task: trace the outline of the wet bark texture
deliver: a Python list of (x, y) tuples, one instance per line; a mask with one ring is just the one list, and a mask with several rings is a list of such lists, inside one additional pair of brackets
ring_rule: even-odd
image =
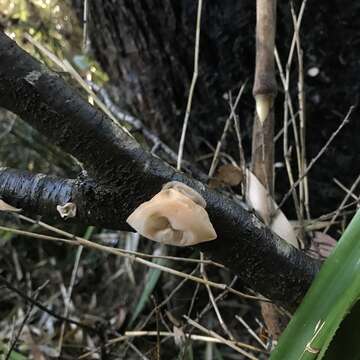
[[(177, 149), (188, 91), (192, 77), (196, 11), (196, 1), (190, 0), (120, 0), (116, 1), (101, 0), (88, 3), (90, 7), (89, 31), (94, 54), (108, 74), (122, 105), (126, 105), (130, 111), (138, 116), (174, 149)], [(358, 103), (360, 88), (358, 77), (359, 38), (353, 26), (358, 20), (356, 15), (360, 10), (360, 5), (352, 1), (333, 0), (329, 1), (307, 2), (301, 33), (302, 46), (304, 51), (305, 90), (307, 99), (307, 158), (314, 157), (338, 125), (350, 106)], [(255, 61), (255, 2), (248, 0), (215, 0), (204, 2), (201, 32), (199, 73), (185, 148), (185, 159), (191, 159), (191, 154), (201, 155), (210, 151), (204, 139), (215, 145), (220, 136), (225, 119), (229, 113), (229, 107), (222, 95), (230, 90), (237, 90), (247, 78), (252, 83)], [(360, 132), (360, 122), (352, 121), (310, 173), (310, 203), (313, 217), (335, 210), (345, 193), (330, 181), (339, 175), (349, 187), (360, 171), (360, 142), (352, 135)], [(278, 2), (278, 13), (277, 46), (284, 64), (287, 58), (293, 31), (289, 2)], [(239, 106), (239, 112), (246, 156), (250, 160), (254, 103), (249, 85)], [(282, 192), (289, 187), (285, 168), (277, 170), (276, 188)], [(279, 120), (276, 131), (282, 126), (283, 96), (280, 85), (275, 116)], [(225, 149), (237, 159), (237, 143), (230, 136)], [(291, 90), (295, 100), (297, 88), (297, 74), (295, 69), (291, 78)], [(275, 161), (283, 161), (282, 145), (280, 140), (275, 153)], [(291, 219), (296, 216), (293, 206), (288, 202), (285, 209)], [(307, 71), (312, 67), (319, 67), (319, 75), (315, 77), (308, 76)], [(73, 4), (80, 14), (83, 1), (73, 0)], [(295, 9), (299, 8), (301, 1), (295, 1)], [(292, 69), (297, 67), (295, 56)]]
[[(77, 220), (116, 229), (129, 230), (125, 220), (135, 208), (158, 192), (164, 183), (174, 180), (180, 181), (192, 187), (202, 195), (207, 202), (208, 213), (218, 235), (217, 239), (199, 246), (210, 258), (223, 263), (240, 276), (244, 282), (255, 290), (291, 308), (299, 302), (319, 269), (319, 263), (311, 259), (276, 236), (252, 214), (235, 201), (209, 189), (203, 184), (184, 175), (142, 149), (136, 142), (102, 113), (89, 105), (89, 103), (67, 85), (58, 74), (51, 72), (26, 53), (4, 34), (0, 33), (0, 105), (15, 113), (37, 129), (56, 145), (79, 159), (96, 183), (96, 189), (106, 189), (105, 195), (101, 198), (92, 197), (95, 191), (90, 180), (84, 187), (80, 187), (81, 194), (91, 206), (85, 211), (81, 211)], [(76, 198), (76, 192), (79, 188), (76, 182), (55, 180), (56, 186), (38, 186), (38, 198), (50, 199), (51, 208), (59, 200), (63, 201), (70, 194)], [(24, 209), (32, 206), (26, 199), (26, 189), (19, 188), (17, 195), (3, 187), (2, 189), (9, 203)], [(36, 213), (48, 212), (46, 206), (39, 205), (37, 209), (31, 208)], [(28, 188), (37, 183), (38, 178), (27, 180)], [(104, 211), (102, 216), (100, 211), (92, 213), (91, 209), (96, 206)], [(6, 183), (10, 184), (6, 173), (2, 173)], [(64, 190), (64, 195), (56, 194)], [(91, 203), (93, 198), (99, 202)]]

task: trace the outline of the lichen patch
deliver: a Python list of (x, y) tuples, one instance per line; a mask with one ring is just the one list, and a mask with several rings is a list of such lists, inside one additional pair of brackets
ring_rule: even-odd
[(38, 81), (42, 74), (41, 73), (41, 72), (35, 70), (33, 71), (32, 71), (25, 76), (25, 81), (26, 81), (32, 85), (36, 85), (34, 84)]

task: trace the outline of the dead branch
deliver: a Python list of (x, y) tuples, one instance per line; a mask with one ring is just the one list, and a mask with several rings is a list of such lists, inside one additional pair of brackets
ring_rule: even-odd
[[(138, 205), (149, 199), (158, 192), (164, 183), (175, 180), (183, 182), (198, 191), (206, 200), (208, 212), (219, 238), (198, 247), (211, 258), (221, 262), (239, 275), (246, 284), (264, 295), (289, 307), (296, 305), (305, 293), (319, 269), (319, 263), (308, 257), (275, 235), (251, 213), (234, 201), (208, 189), (205, 185), (184, 175), (148, 153), (120, 127), (112, 122), (107, 116), (92, 106), (64, 82), (60, 76), (50, 71), (20, 48), (4, 34), (0, 33), (0, 105), (17, 114), (47, 137), (55, 144), (81, 161), (100, 189), (92, 208), (105, 209), (114, 205), (100, 220), (104, 223), (111, 219), (116, 219), (108, 227), (120, 229), (129, 229), (124, 220)], [(35, 213), (46, 214), (49, 208), (38, 202), (38, 209), (32, 208)], [(72, 182), (66, 181), (67, 186), (76, 186), (76, 179)], [(110, 189), (102, 198), (101, 189)], [(50, 198), (57, 199), (56, 188)], [(16, 190), (7, 192), (16, 198)], [(18, 196), (17, 206), (21, 207), (21, 200)], [(86, 199), (87, 193), (83, 191), (83, 195)], [(113, 214), (106, 219), (112, 210)], [(40, 192), (47, 189), (39, 188)]]

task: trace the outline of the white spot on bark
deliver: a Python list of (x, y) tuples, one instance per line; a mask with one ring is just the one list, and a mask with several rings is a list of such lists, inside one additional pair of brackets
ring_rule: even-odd
[(275, 243), (277, 250), (278, 253), (283, 255), (285, 256), (289, 255), (290, 251), (290, 246), (292, 246), (285, 241), (281, 239), (277, 240), (279, 241), (275, 240)]
[(147, 172), (150, 167), (151, 163), (150, 160), (147, 160), (144, 165), (144, 172)]
[(75, 217), (76, 215), (77, 208), (75, 203), (70, 202), (63, 205), (57, 205), (56, 209), (59, 213), (61, 217), (66, 219)]
[(42, 74), (41, 72), (35, 70), (31, 72), (25, 76), (25, 81), (26, 81), (32, 85), (36, 85), (34, 84), (38, 81)]
[(33, 177), (37, 180), (35, 181), (38, 181), (46, 177), (46, 175), (44, 174), (37, 174)]
[(261, 229), (262, 229), (266, 226), (255, 216), (253, 216), (252, 219), (253, 224), (256, 228)]

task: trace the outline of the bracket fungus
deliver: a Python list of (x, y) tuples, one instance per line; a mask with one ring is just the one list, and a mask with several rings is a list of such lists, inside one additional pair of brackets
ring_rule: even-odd
[(189, 246), (216, 239), (216, 233), (205, 209), (206, 203), (200, 194), (188, 186), (180, 182), (174, 181), (164, 185), (161, 191), (148, 201), (143, 203), (137, 208), (133, 212), (127, 219), (127, 223), (143, 236), (149, 239), (165, 244), (179, 246)]
[(57, 204), (56, 209), (62, 218), (66, 219), (68, 218), (72, 218), (76, 216), (77, 209), (76, 204), (72, 202), (69, 202), (63, 205), (58, 205)]

